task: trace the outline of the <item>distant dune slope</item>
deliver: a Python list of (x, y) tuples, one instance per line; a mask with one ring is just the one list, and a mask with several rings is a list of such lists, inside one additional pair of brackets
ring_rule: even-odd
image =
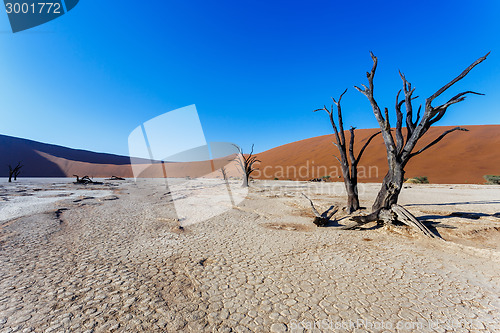
[[(431, 183), (484, 183), (483, 174), (500, 174), (500, 125), (485, 125), (483, 126), (463, 126), (470, 132), (453, 132), (435, 146), (411, 160), (407, 168), (407, 178), (426, 175)], [(80, 150), (23, 139), (0, 135), (0, 177), (8, 177), (8, 164), (14, 165), (20, 160), (24, 166), (20, 177), (70, 177), (74, 174), (98, 177), (107, 177), (114, 175), (124, 177), (133, 177), (129, 157), (123, 156)], [(333, 154), (337, 154), (333, 135), (326, 135), (287, 144), (258, 154), (260, 161), (259, 169), (253, 176), (259, 179), (281, 179), (306, 180), (330, 175), (332, 180), (341, 181), (341, 170)], [(378, 137), (371, 144), (362, 158), (359, 169), (360, 182), (381, 182), (387, 170), (386, 153), (382, 138)], [(199, 176), (205, 174), (210, 170), (204, 162), (181, 164), (171, 164), (167, 169), (170, 177)], [(369, 136), (377, 130), (374, 129), (356, 129), (356, 141), (355, 152), (357, 153)], [(433, 127), (424, 137), (417, 148), (421, 147), (433, 140), (444, 131), (453, 127)], [(163, 168), (157, 164), (144, 172), (142, 177), (163, 177)], [(230, 175), (237, 175), (233, 166)], [(219, 171), (212, 175), (219, 177)]]
[[(24, 166), (21, 171), (20, 177), (59, 177), (72, 176), (74, 171), (80, 171), (80, 175), (84, 173), (90, 175), (97, 177), (107, 177), (111, 171), (120, 170), (121, 175), (126, 176), (131, 176), (130, 161), (128, 157), (110, 154), (99, 153), (83, 150), (73, 149), (61, 146), (37, 142), (30, 140), (2, 135), (0, 135), (0, 177), (4, 177), (8, 176), (8, 164), (16, 165), (20, 160)], [(82, 166), (81, 170), (78, 166)], [(112, 170), (108, 170), (111, 166)]]
[[(500, 125), (485, 125), (483, 126), (460, 126), (470, 130), (467, 132), (455, 132), (450, 134), (435, 146), (412, 159), (407, 167), (406, 177), (427, 176), (431, 183), (484, 183), (483, 175), (490, 174), (500, 174)], [(304, 180), (330, 175), (338, 180), (341, 175), (339, 164), (332, 154), (338, 155), (337, 148), (331, 143), (335, 140), (333, 135), (326, 135), (295, 142), (275, 148), (259, 154), (261, 162), (259, 174), (254, 178), (267, 179), (281, 179)], [(360, 182), (381, 182), (388, 169), (385, 147), (380, 136), (373, 140), (360, 162)], [(444, 131), (454, 126), (432, 127), (421, 140), (417, 148), (418, 149), (429, 143), (440, 135)], [(369, 136), (375, 133), (376, 129), (358, 129), (356, 133), (355, 153), (359, 151)]]

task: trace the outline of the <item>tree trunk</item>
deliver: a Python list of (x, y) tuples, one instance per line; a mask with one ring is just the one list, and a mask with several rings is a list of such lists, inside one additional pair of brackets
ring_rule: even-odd
[(381, 209), (390, 209), (392, 205), (397, 204), (399, 195), (402, 189), (404, 181), (404, 165), (399, 163), (392, 163), (394, 164), (389, 166), (389, 170), (384, 179), (382, 186), (372, 207), (372, 211), (377, 211)]
[(243, 178), (243, 182), (242, 187), (248, 187), (249, 185), (249, 175), (245, 174)]
[(347, 213), (350, 214), (360, 209), (358, 194), (354, 194), (348, 193), (348, 202)]
[(357, 182), (351, 179), (345, 178), (344, 177), (344, 182), (346, 187), (348, 199), (347, 202), (347, 213), (350, 214), (360, 209), (358, 193), (357, 188)]

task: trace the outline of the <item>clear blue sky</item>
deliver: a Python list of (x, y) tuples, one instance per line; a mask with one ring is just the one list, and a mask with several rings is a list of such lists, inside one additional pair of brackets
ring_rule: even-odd
[(480, 56), (492, 50), (490, 57), (452, 90), (447, 97), (462, 90), (482, 91), (487, 96), (472, 96), (449, 111), (439, 125), (500, 124), (500, 2), (495, 0), (469, 1), (399, 1), (399, 5), (382, 1), (139, 1), (84, 1), (67, 14), (38, 28), (15, 34), (11, 34), (6, 12), (0, 13), (0, 133), (78, 148), (127, 155), (127, 136), (138, 125), (165, 112), (195, 103), (208, 141), (225, 141), (237, 143), (247, 151), (253, 142), (258, 152), (297, 140), (332, 133), (325, 113), (311, 113), (347, 88), (351, 88), (344, 100), (345, 124), (367, 129), (377, 125), (366, 98), (351, 87), (366, 82), (365, 72), (371, 68), (370, 49), (379, 57), (379, 69), (375, 80), (378, 103), (393, 109), (395, 94), (401, 85), (397, 69), (402, 70), (417, 89), (417, 95), (427, 97)]

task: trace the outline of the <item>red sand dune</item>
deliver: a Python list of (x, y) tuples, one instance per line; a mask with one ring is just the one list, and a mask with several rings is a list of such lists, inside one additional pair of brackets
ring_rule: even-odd
[[(500, 125), (483, 125), (479, 126), (462, 126), (470, 132), (454, 132), (445, 137), (441, 142), (411, 160), (406, 169), (406, 177), (427, 176), (431, 183), (451, 184), (456, 183), (485, 183), (483, 175), (492, 174), (500, 175), (500, 156), (498, 152), (500, 145)], [(280, 179), (305, 180), (330, 175), (333, 180), (341, 178), (341, 172), (338, 161), (332, 155), (338, 155), (337, 148), (331, 143), (335, 141), (333, 135), (326, 135), (295, 142), (278, 147), (259, 154), (261, 162), (258, 173), (255, 178), (264, 179), (272, 179), (276, 177)], [(388, 170), (385, 147), (382, 139), (379, 135), (370, 145), (364, 154), (360, 162), (359, 171), (360, 182), (381, 182)], [(429, 143), (446, 130), (452, 127), (432, 127), (415, 148), (419, 149)], [(368, 137), (378, 130), (372, 129), (358, 129), (356, 133), (355, 155), (359, 151)], [(345, 134), (348, 141), (349, 136)]]
[[(431, 183), (485, 183), (483, 176), (489, 174), (500, 174), (500, 157), (497, 150), (500, 145), (500, 125), (486, 125), (482, 126), (463, 126), (470, 132), (455, 132), (450, 134), (435, 146), (412, 159), (407, 167), (406, 177), (427, 176)], [(20, 177), (70, 177), (74, 174), (96, 177), (108, 177), (112, 175), (124, 177), (133, 177), (129, 157), (78, 150), (0, 135), (0, 176), (4, 177), (8, 175), (8, 164), (15, 164), (20, 160), (24, 165)], [(307, 180), (330, 175), (333, 181), (341, 181), (341, 170), (333, 154), (338, 154), (337, 149), (333, 144), (333, 135), (326, 135), (287, 144), (258, 154), (260, 161), (259, 170), (251, 176), (258, 179), (277, 179)], [(380, 135), (370, 144), (359, 164), (359, 182), (381, 182), (387, 170), (386, 150)], [(209, 162), (181, 163), (167, 163), (167, 174), (171, 177), (197, 177), (208, 174), (212, 177), (221, 177), (220, 171), (211, 172), (213, 168), (218, 168), (228, 161), (215, 161), (214, 166)], [(452, 127), (433, 127), (422, 139), (417, 149), (432, 141), (444, 131)], [(375, 133), (375, 129), (356, 129), (356, 153), (371, 134)], [(140, 177), (163, 177), (164, 173), (161, 164), (155, 164), (144, 171)], [(239, 173), (234, 162), (227, 166), (228, 176), (237, 176)]]
[[(201, 177), (222, 178), (222, 174), (219, 169), (225, 167), (228, 177), (237, 177), (239, 174), (236, 161), (224, 160), (216, 160), (214, 161), (205, 161), (185, 163), (167, 163), (163, 164), (157, 163), (151, 165), (141, 172), (137, 178), (162, 178), (165, 174), (173, 178), (182, 178), (186, 177), (197, 178)], [(58, 166), (65, 172), (67, 176), (78, 175), (88, 175), (92, 177), (109, 177), (112, 175), (129, 178), (135, 177), (130, 164), (123, 165), (103, 164), (99, 164), (68, 160), (63, 158), (52, 156), (42, 152), (37, 152), (41, 155)]]

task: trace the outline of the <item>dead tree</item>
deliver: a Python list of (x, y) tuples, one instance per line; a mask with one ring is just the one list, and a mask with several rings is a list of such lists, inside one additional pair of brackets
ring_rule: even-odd
[(220, 169), (223, 179), (223, 180), (227, 181), (227, 172), (225, 168), (226, 167), (221, 167)]
[(125, 178), (117, 176), (113, 176), (115, 175), (112, 176), (109, 178), (105, 180), (125, 180)]
[(363, 154), (367, 147), (376, 136), (382, 132), (378, 132), (370, 136), (356, 157), (354, 153), (355, 133), (355, 128), (351, 127), (349, 131), (350, 133), (349, 147), (347, 150), (347, 147), (343, 123), (341, 103), (342, 98), (347, 91), (347, 88), (340, 96), (337, 101), (332, 97), (333, 102), (337, 108), (337, 112), (338, 128), (334, 119), (334, 107), (332, 103), (330, 110), (325, 106), (321, 109), (314, 110), (314, 112), (322, 110), (326, 111), (329, 117), (335, 136), (336, 143), (333, 143), (338, 149), (340, 157), (334, 156), (340, 164), (348, 199), (347, 202), (347, 213), (350, 214), (360, 209), (358, 193), (358, 165)]
[(12, 177), (14, 177), (14, 180), (17, 180), (18, 175), (20, 174), (20, 169), (24, 166), (20, 164), (22, 163), (21, 162), (17, 162), (19, 163), (13, 169), (11, 165), (7, 166), (9, 167), (9, 177), (8, 182), (12, 182)]
[(242, 187), (248, 187), (249, 185), (249, 179), (251, 174), (256, 170), (253, 165), (257, 162), (262, 162), (256, 158), (258, 157), (254, 155), (253, 156), (254, 145), (252, 145), (252, 148), (250, 154), (244, 154), (242, 149), (236, 145), (234, 146), (238, 149), (241, 156), (240, 158), (237, 157), (238, 162), (240, 168), (244, 175), (243, 176), (243, 182)]
[(314, 224), (319, 227), (324, 227), (330, 223), (331, 222), (336, 222), (336, 219), (332, 220), (331, 220), (333, 216), (338, 210), (339, 209), (334, 206), (332, 206), (327, 210), (320, 214), (315, 207), (311, 199), (307, 197), (303, 192), (302, 195), (309, 201), (312, 208), (313, 214), (314, 212), (315, 217), (313, 221)]
[(72, 175), (77, 178), (75, 184), (83, 184), (85, 185), (90, 184), (97, 185), (101, 185), (104, 183), (100, 182), (97, 182), (93, 181), (90, 177), (86, 175), (81, 178), (77, 175)]
[[(389, 120), (389, 113), (387, 108), (382, 112), (374, 97), (374, 77), (377, 66), (377, 57), (370, 53), (373, 61), (372, 71), (367, 72), (368, 86), (362, 85), (363, 88), (354, 87), (365, 95), (369, 101), (380, 127), (386, 148), (389, 169), (383, 181), (382, 186), (372, 207), (373, 213), (368, 216), (353, 218), (359, 225), (375, 220), (387, 222), (391, 220), (380, 216), (389, 211), (396, 213), (394, 209), (397, 205), (398, 199), (404, 180), (405, 168), (410, 159), (431, 148), (449, 134), (456, 131), (468, 131), (464, 128), (456, 127), (446, 131), (431, 142), (417, 151), (414, 151), (416, 145), (433, 124), (441, 120), (450, 106), (463, 101), (468, 94), (483, 95), (472, 91), (461, 92), (439, 106), (432, 106), (434, 100), (463, 78), (476, 66), (486, 59), (489, 53), (475, 61), (460, 74), (426, 99), (421, 117), (422, 105), (419, 106), (416, 116), (414, 116), (413, 100), (417, 98), (412, 96), (415, 90), (405, 76), (400, 72), (403, 85), (403, 89), (397, 93), (395, 105), (396, 117), (396, 129), (392, 132)], [(406, 138), (403, 134), (403, 122), (406, 122)], [(400, 97), (402, 91), (404, 95), (400, 101)], [(406, 116), (402, 111), (404, 105)], [(412, 215), (405, 210), (405, 214)]]
[(14, 175), (14, 179), (16, 182), (18, 175), (19, 177), (20, 171), (20, 170), (22, 167), (21, 165), (18, 169), (17, 167), (17, 170), (15, 170)]

